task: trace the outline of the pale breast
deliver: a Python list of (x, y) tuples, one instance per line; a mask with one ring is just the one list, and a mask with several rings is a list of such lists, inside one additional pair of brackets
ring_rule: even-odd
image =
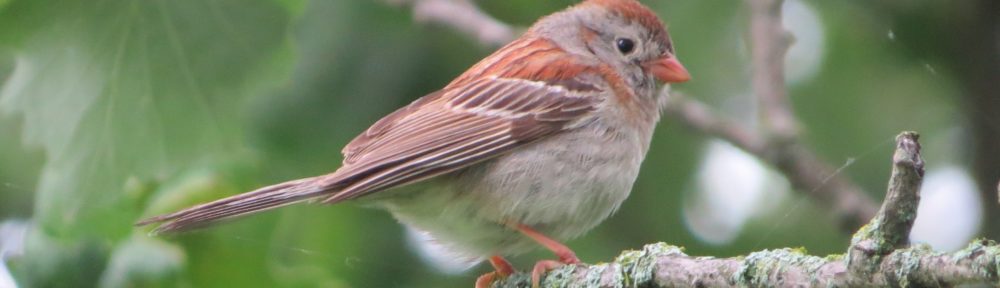
[(511, 154), (466, 170), (457, 175), (457, 189), (489, 204), (478, 212), (480, 218), (513, 221), (531, 226), (554, 238), (565, 239), (576, 237), (592, 228), (612, 213), (628, 195), (638, 172), (645, 151), (644, 138), (594, 122), (580, 129), (537, 143)]
[(637, 176), (642, 159), (648, 147), (651, 132), (611, 128), (607, 121), (593, 121), (577, 129), (529, 145), (505, 155), (438, 178), (418, 186), (421, 191), (403, 192), (407, 196), (387, 198), (383, 205), (402, 222), (429, 233), (440, 243), (471, 256), (483, 256), (493, 254), (516, 254), (540, 247), (529, 239), (503, 226), (506, 221), (529, 225), (552, 238), (563, 240), (577, 237), (588, 231), (612, 214), (627, 197)]

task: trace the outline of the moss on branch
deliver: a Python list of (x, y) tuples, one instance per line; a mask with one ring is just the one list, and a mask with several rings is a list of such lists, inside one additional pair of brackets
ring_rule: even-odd
[[(727, 258), (695, 257), (685, 254), (682, 248), (662, 243), (650, 244), (639, 250), (625, 251), (611, 263), (569, 265), (550, 271), (542, 280), (541, 287), (942, 287), (949, 287), (964, 284), (979, 284), (1000, 285), (1000, 245), (990, 240), (975, 240), (964, 249), (953, 253), (938, 252), (925, 245), (909, 245), (907, 238), (916, 214), (923, 175), (923, 167), (917, 133), (905, 132), (898, 136), (892, 171), (885, 201), (875, 217), (855, 234), (845, 255), (811, 256), (802, 249), (787, 248), (754, 252), (746, 256)], [(530, 274), (519, 273), (495, 283), (493, 287), (530, 287)]]
[[(640, 250), (625, 251), (611, 263), (569, 265), (550, 271), (543, 279), (541, 287), (940, 287), (949, 287), (961, 284), (1000, 284), (997, 274), (1000, 269), (1000, 245), (990, 240), (976, 240), (963, 249), (952, 253), (935, 252), (926, 245), (917, 245), (895, 250), (888, 254), (872, 273), (862, 275), (850, 272), (845, 256), (837, 255), (822, 257), (808, 255), (800, 249), (788, 249), (766, 250), (752, 253), (746, 256), (729, 258), (695, 257), (683, 253), (681, 248), (663, 243), (648, 244)], [(530, 273), (519, 273), (495, 283), (494, 287), (530, 287)]]

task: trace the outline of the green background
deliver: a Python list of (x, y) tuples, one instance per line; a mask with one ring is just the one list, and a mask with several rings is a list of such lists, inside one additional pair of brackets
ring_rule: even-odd
[[(382, 115), (440, 87), (493, 50), (444, 26), (416, 24), (408, 8), (381, 1), (229, 0), (98, 0), (94, 1), (0, 0), (0, 207), (0, 218), (31, 223), (23, 253), (7, 262), (22, 287), (468, 287), (488, 264), (458, 275), (443, 275), (424, 263), (407, 246), (405, 231), (385, 212), (345, 204), (333, 206), (300, 205), (199, 232), (170, 237), (152, 237), (130, 224), (139, 218), (279, 182), (334, 171), (341, 161), (340, 148)], [(817, 72), (789, 85), (790, 98), (802, 125), (802, 140), (835, 167), (856, 158), (843, 172), (880, 200), (888, 176), (892, 137), (904, 129), (922, 132), (928, 166), (951, 164), (975, 170), (974, 161), (983, 157), (970, 138), (1000, 134), (1000, 124), (981, 131), (970, 123), (997, 123), (996, 106), (982, 106), (972, 95), (998, 95), (978, 89), (998, 67), (965, 44), (983, 40), (974, 37), (982, 19), (1000, 28), (988, 14), (994, 2), (968, 1), (803, 1), (817, 16), (824, 41)], [(684, 246), (691, 255), (734, 256), (765, 248), (804, 247), (816, 255), (844, 252), (849, 234), (838, 228), (826, 206), (796, 194), (772, 200), (774, 207), (750, 219), (735, 239), (723, 245), (708, 244), (690, 233), (680, 212), (695, 192), (694, 178), (708, 139), (666, 119), (659, 126), (633, 193), (617, 214), (583, 238), (568, 242), (586, 262), (610, 261), (619, 251), (658, 241)], [(668, 24), (680, 57), (695, 78), (674, 88), (740, 119), (755, 119), (740, 103), (751, 103), (747, 9), (742, 1), (730, 0), (646, 1)], [(520, 28), (575, 1), (479, 1), (485, 12)], [(512, 259), (523, 269), (550, 254), (542, 251)]]

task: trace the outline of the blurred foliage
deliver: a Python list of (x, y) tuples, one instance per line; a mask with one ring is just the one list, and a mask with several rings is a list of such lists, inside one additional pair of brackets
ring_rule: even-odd
[[(384, 114), (440, 87), (490, 51), (445, 27), (415, 25), (408, 10), (378, 1), (226, 0), (102, 0), (96, 1), (0, 0), (0, 219), (30, 218), (33, 224), (24, 255), (9, 263), (23, 287), (466, 287), (485, 266), (457, 276), (440, 275), (408, 251), (403, 230), (387, 213), (348, 205), (329, 207), (302, 205), (207, 230), (168, 238), (150, 237), (130, 224), (139, 218), (280, 181), (325, 173), (338, 168), (340, 147)], [(959, 89), (945, 63), (949, 59), (918, 41), (898, 41), (894, 38), (932, 40), (925, 21), (893, 22), (894, 12), (947, 6), (946, 2), (916, 1), (874, 10), (864, 1), (806, 1), (819, 17), (826, 40), (817, 74), (789, 86), (807, 144), (835, 165), (857, 159), (842, 171), (880, 199), (888, 174), (891, 137), (903, 129), (923, 132), (930, 162), (965, 163), (957, 136)], [(814, 254), (841, 253), (849, 240), (819, 204), (797, 195), (778, 201), (779, 207), (751, 220), (737, 239), (726, 245), (707, 245), (687, 230), (680, 212), (690, 189), (705, 139), (667, 121), (661, 125), (633, 193), (619, 213), (585, 237), (569, 243), (586, 262), (610, 259), (621, 250), (660, 240), (687, 247), (689, 255), (731, 256), (771, 247), (806, 247)], [(754, 112), (750, 110), (746, 12), (739, 0), (647, 1), (667, 21), (681, 58), (696, 78), (675, 87), (752, 124)], [(504, 21), (522, 27), (575, 1), (481, 1), (484, 10)], [(522, 268), (549, 254), (542, 252), (515, 258), (515, 264)], [(930, 23), (953, 16), (929, 13)]]

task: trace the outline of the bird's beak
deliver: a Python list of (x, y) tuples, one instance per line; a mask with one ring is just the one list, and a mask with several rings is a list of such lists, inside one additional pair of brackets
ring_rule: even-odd
[(686, 82), (692, 78), (686, 68), (671, 54), (666, 54), (666, 55), (658, 59), (646, 62), (644, 66), (651, 73), (659, 80), (666, 83), (677, 83)]

